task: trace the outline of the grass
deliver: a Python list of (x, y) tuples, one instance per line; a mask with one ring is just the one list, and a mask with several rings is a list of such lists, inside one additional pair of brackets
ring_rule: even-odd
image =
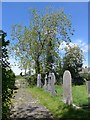
[(79, 106), (88, 105), (88, 96), (87, 98), (88, 95), (86, 89), (86, 85), (82, 85), (80, 86), (73, 86), (72, 93), (73, 91), (73, 102), (77, 105)]
[[(56, 86), (57, 94), (57, 96), (52, 96), (47, 92), (45, 91), (41, 88), (33, 87), (29, 87), (28, 90), (32, 95), (34, 98), (38, 98), (38, 99), (42, 105), (46, 106), (46, 108), (48, 108), (51, 112), (55, 118), (55, 119), (59, 119), (62, 120), (60, 119), (70, 120), (70, 119), (74, 120), (78, 119), (79, 120), (86, 119), (84, 120), (89, 120), (90, 114), (90, 110), (88, 109), (76, 109), (71, 106), (65, 105), (62, 101), (62, 97), (63, 97), (62, 95), (63, 91), (62, 86)], [(83, 86), (73, 86), (72, 90), (73, 94), (73, 102), (77, 105), (81, 106), (85, 104), (88, 104), (87, 96), (86, 91), (85, 85), (81, 85)]]
[(18, 75), (17, 74), (16, 79), (22, 79), (22, 76)]

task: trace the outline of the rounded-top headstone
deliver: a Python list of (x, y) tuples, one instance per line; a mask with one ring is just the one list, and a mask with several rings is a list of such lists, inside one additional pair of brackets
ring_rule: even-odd
[(71, 103), (72, 105), (72, 82), (71, 73), (67, 70), (66, 70), (63, 75), (63, 98), (64, 102), (70, 105)]
[(38, 74), (37, 77), (37, 87), (41, 87), (41, 74)]

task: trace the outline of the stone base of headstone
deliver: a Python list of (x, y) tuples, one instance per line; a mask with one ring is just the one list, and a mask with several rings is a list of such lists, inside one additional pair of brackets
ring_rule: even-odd
[(63, 100), (64, 103), (70, 105), (72, 105), (73, 101), (72, 103), (72, 99), (71, 101), (70, 98), (67, 98)]
[(48, 90), (46, 85), (44, 85), (43, 88), (46, 92)]
[(56, 96), (56, 92), (55, 91), (51, 91), (52, 96)]

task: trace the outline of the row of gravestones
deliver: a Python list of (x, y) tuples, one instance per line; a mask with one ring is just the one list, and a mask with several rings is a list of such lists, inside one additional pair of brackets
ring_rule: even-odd
[[(49, 73), (48, 77), (46, 74), (45, 78), (45, 82), (43, 87), (45, 90), (50, 92), (53, 96), (56, 95), (55, 88), (55, 82), (56, 82), (54, 73)], [(37, 87), (41, 87), (42, 85), (41, 78), (41, 74), (38, 74), (37, 79)]]
[[(72, 94), (72, 80), (71, 73), (67, 70), (66, 70), (63, 75), (63, 99), (64, 103), (67, 103), (65, 104), (71, 105), (73, 103)], [(54, 73), (49, 73), (48, 77), (46, 74), (45, 79), (45, 83), (43, 87), (45, 90), (50, 92), (53, 96), (56, 95), (55, 87), (55, 83), (56, 81)], [(37, 87), (41, 87), (42, 83), (41, 82), (41, 74), (38, 74), (37, 79)], [(86, 86), (87, 86), (88, 98), (90, 101), (90, 81), (87, 81)]]

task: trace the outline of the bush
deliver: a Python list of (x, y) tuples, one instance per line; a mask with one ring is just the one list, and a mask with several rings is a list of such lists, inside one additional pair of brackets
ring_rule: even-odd
[(81, 73), (80, 75), (82, 78), (88, 80), (86, 81), (90, 81), (90, 73)]
[(2, 68), (2, 120), (8, 120), (9, 118), (9, 112), (10, 100), (12, 96), (13, 91), (15, 82), (15, 76), (13, 72), (10, 68), (10, 63), (8, 61), (8, 57), (9, 59), (8, 54), (7, 47), (9, 44), (9, 40), (5, 40), (5, 38), (7, 35), (4, 31), (0, 30), (0, 45), (2, 45), (1, 48), (1, 52), (2, 56), (0, 56), (0, 63), (3, 63), (1, 64), (0, 65), (1, 70)]
[(37, 78), (36, 74), (34, 75), (33, 75), (25, 77), (25, 78), (31, 87), (32, 86), (37, 84)]
[(3, 120), (8, 120), (9, 118), (9, 107), (11, 103), (10, 99), (11, 99), (13, 92), (15, 81), (15, 76), (11, 69), (7, 71), (4, 69), (2, 71), (3, 76), (2, 77), (2, 116)]

